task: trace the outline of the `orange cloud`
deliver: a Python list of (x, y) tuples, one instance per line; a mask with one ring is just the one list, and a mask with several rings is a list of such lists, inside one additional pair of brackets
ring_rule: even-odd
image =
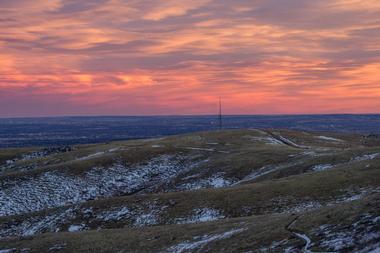
[(179, 1), (143, 0), (124, 1), (120, 0), (73, 1), (59, 0), (47, 1), (5, 0), (0, 3), (0, 85), (0, 116), (5, 115), (26, 116), (38, 115), (42, 108), (48, 107), (43, 115), (70, 114), (206, 114), (215, 112), (215, 102), (219, 96), (223, 96), (226, 109), (230, 114), (271, 113), (377, 112), (380, 105), (380, 20), (380, 6), (378, 1), (340, 0), (305, 1), (277, 0), (256, 1), (248, 6), (246, 1), (212, 0)]
[(165, 0), (167, 1), (162, 1), (155, 7), (149, 11), (148, 12), (148, 13), (144, 15), (144, 19), (157, 21), (170, 17), (176, 16), (180, 16), (185, 14), (189, 11), (195, 9), (196, 9), (206, 4), (210, 0), (201, 0), (183, 1), (169, 0)]

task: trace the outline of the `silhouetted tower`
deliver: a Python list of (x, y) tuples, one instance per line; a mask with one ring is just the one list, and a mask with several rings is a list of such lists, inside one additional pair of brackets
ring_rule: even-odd
[(222, 130), (222, 104), (221, 97), (219, 97), (219, 130)]

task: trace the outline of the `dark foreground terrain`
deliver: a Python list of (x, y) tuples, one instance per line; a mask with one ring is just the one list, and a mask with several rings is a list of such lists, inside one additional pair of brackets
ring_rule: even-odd
[(354, 134), (276, 130), (247, 129), (215, 132), (204, 132), (153, 139), (70, 146), (61, 148), (17, 148), (0, 150), (0, 252), (223, 252), (379, 252), (380, 244), (380, 140), (375, 136), (366, 136)]

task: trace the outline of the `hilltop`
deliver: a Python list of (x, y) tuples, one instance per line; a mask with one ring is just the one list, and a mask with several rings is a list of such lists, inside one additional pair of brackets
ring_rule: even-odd
[(353, 252), (373, 252), (380, 247), (380, 140), (377, 136), (364, 136), (355, 134), (258, 129), (248, 129), (193, 133), (159, 138), (45, 148), (37, 147), (0, 149), (0, 252)]

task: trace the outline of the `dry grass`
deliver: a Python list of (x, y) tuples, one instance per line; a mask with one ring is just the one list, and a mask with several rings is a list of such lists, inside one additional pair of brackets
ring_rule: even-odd
[[(128, 196), (121, 196), (95, 200), (80, 204), (79, 208), (93, 208), (96, 212), (124, 206), (149, 210), (149, 204), (154, 203), (159, 206), (166, 206), (165, 212), (161, 214), (158, 226), (142, 228), (130, 228), (133, 224), (129, 219), (122, 219), (116, 222), (92, 223), (81, 216), (76, 217), (63, 225), (66, 230), (70, 223), (88, 222), (88, 228), (95, 229), (101, 227), (109, 229), (76, 233), (56, 233), (0, 241), (0, 248), (30, 248), (32, 252), (47, 252), (49, 248), (55, 245), (64, 245), (60, 252), (158, 252), (178, 243), (193, 240), (195, 236), (220, 233), (241, 227), (247, 230), (224, 240), (213, 242), (203, 248), (201, 252), (242, 252), (270, 246), (273, 241), (287, 240), (294, 246), (302, 248), (303, 243), (284, 228), (295, 216), (285, 212), (305, 202), (316, 202), (324, 207), (308, 212), (303, 212), (295, 227), (301, 231), (309, 231), (323, 223), (351, 223), (360, 213), (369, 212), (378, 213), (379, 201), (378, 195), (354, 202), (326, 207), (340, 196), (357, 193), (364, 189), (380, 188), (380, 158), (353, 162), (352, 158), (380, 152), (380, 141), (356, 135), (298, 132), (285, 130), (231, 130), (233, 131), (205, 132), (167, 137), (161, 139), (126, 141), (89, 145), (77, 145), (72, 151), (24, 161), (19, 161), (0, 176), (0, 181), (15, 180), (27, 180), (48, 171), (57, 171), (76, 176), (81, 176), (94, 167), (108, 167), (116, 163), (131, 167), (137, 164), (143, 164), (158, 156), (174, 154), (191, 157), (189, 163), (201, 160), (208, 160), (175, 179), (171, 183), (144, 194)], [(182, 182), (187, 175), (199, 174), (202, 179), (218, 173), (236, 181), (265, 166), (292, 163), (294, 160), (300, 162), (236, 186), (214, 189), (207, 189), (192, 191), (166, 192)], [(223, 220), (190, 225), (171, 225), (175, 218), (189, 216), (195, 208), (207, 208), (218, 210), (225, 216)], [(2, 224), (17, 222), (47, 215), (71, 207), (66, 206), (39, 212), (0, 218)], [(12, 159), (35, 149), (0, 149), (0, 164), (4, 164), (6, 160)], [(303, 147), (292, 146), (285, 143), (276, 145), (265, 143), (264, 139), (269, 136), (267, 133), (286, 138)], [(336, 167), (320, 172), (312, 172), (311, 167), (330, 163)], [(342, 141), (323, 140), (319, 136), (337, 139)], [(32, 167), (27, 171), (21, 170), (26, 166)], [(313, 151), (315, 156), (304, 154)]]

